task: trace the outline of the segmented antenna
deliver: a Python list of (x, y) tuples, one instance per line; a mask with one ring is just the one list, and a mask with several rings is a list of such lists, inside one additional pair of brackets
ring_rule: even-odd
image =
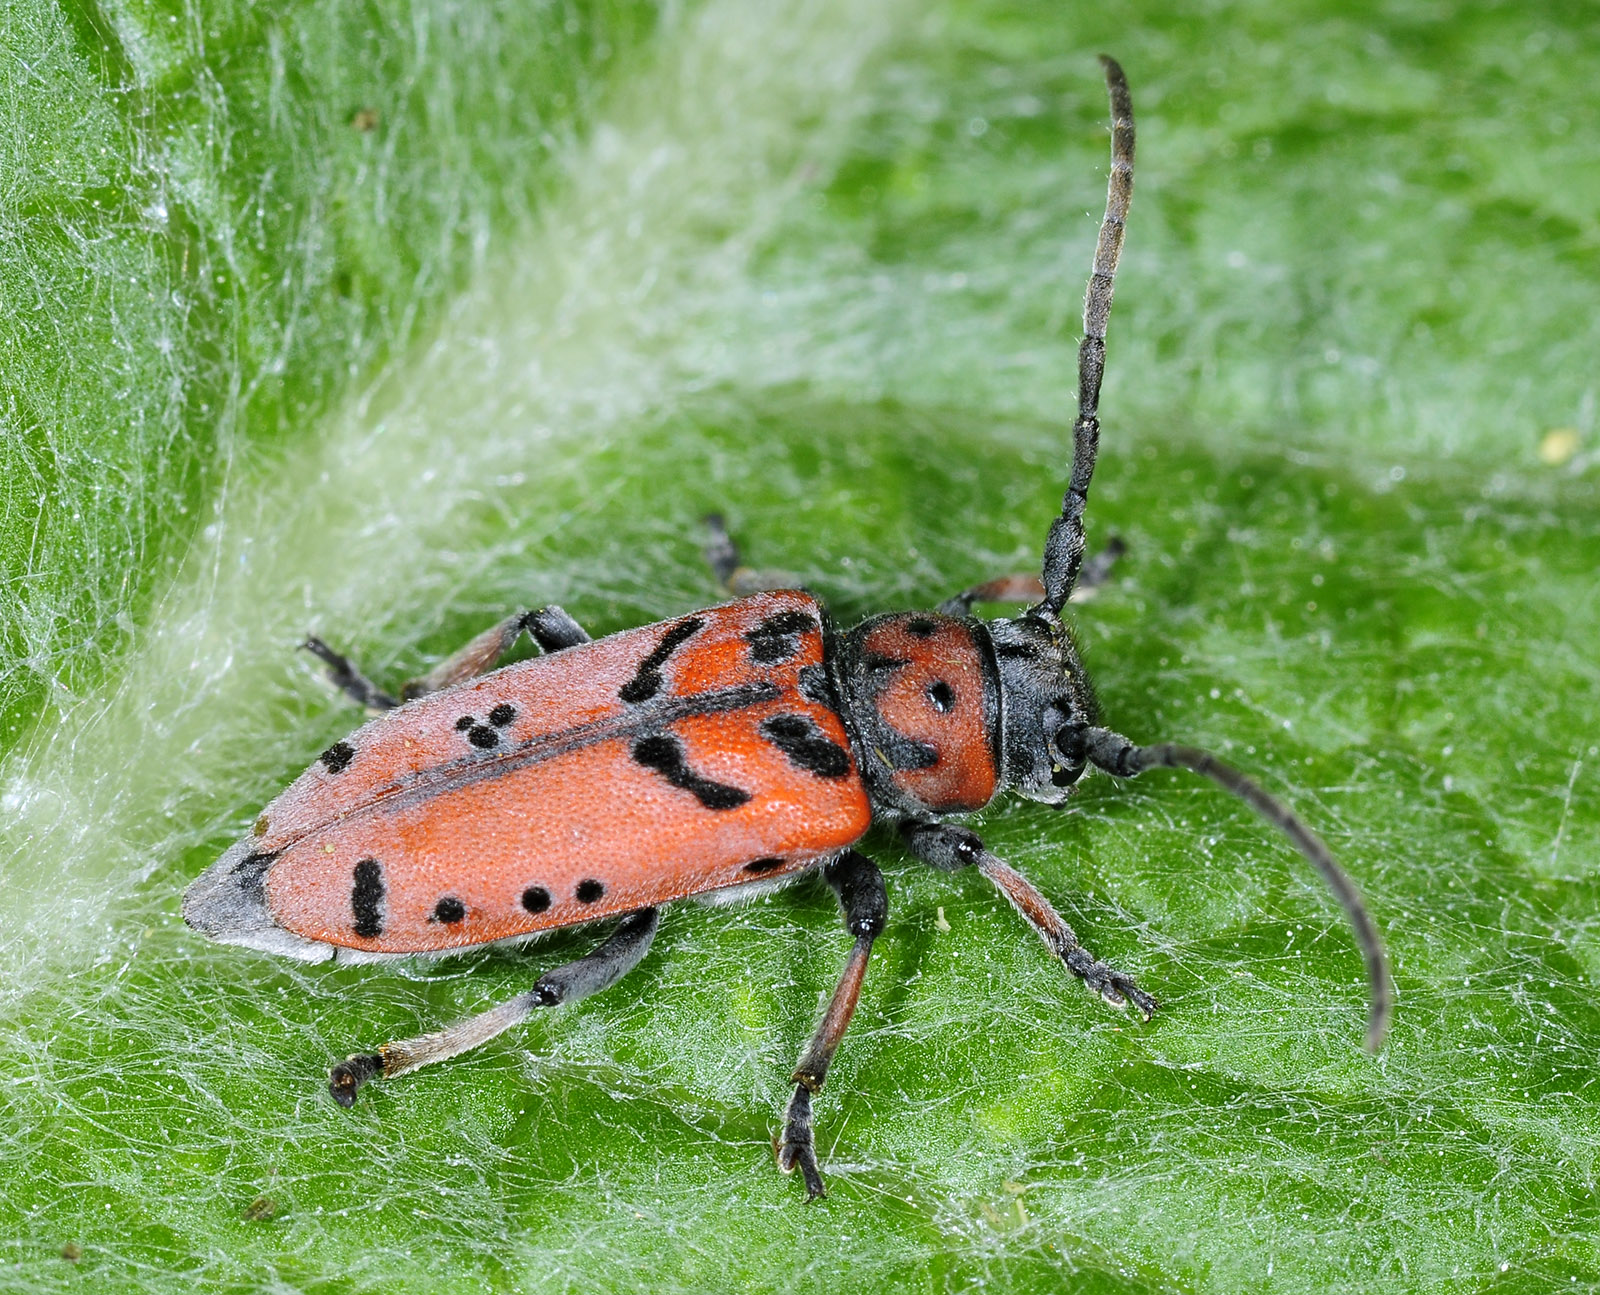
[(1369, 1012), (1365, 1047), (1375, 1054), (1381, 1047), (1392, 1015), (1393, 989), (1381, 938), (1353, 881), (1337, 863), (1325, 843), (1290, 809), (1249, 778), (1203, 750), (1169, 743), (1140, 747), (1110, 729), (1090, 728), (1086, 734), (1086, 754), (1094, 765), (1118, 777), (1132, 777), (1153, 767), (1183, 768), (1206, 777), (1251, 806), (1263, 818), (1279, 827), (1322, 876), (1344, 909), (1352, 925), (1363, 958), (1369, 984)]
[(1061, 514), (1052, 524), (1045, 547), (1043, 565), (1045, 596), (1036, 608), (1056, 617), (1068, 601), (1082, 568), (1085, 546), (1082, 518), (1097, 456), (1099, 428), (1098, 403), (1104, 368), (1106, 327), (1112, 305), (1114, 284), (1132, 192), (1135, 132), (1130, 93), (1121, 65), (1104, 54), (1099, 58), (1104, 69), (1112, 115), (1112, 157), (1107, 202), (1085, 300), (1084, 335), (1079, 348), (1079, 411), (1074, 426), (1074, 457)]

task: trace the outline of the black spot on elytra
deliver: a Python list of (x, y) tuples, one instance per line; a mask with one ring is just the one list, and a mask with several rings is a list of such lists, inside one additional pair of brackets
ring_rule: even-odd
[(919, 638), (928, 638), (935, 632), (937, 625), (933, 620), (925, 617), (917, 617), (906, 621), (906, 629), (913, 635)]
[(342, 772), (350, 763), (356, 754), (355, 748), (345, 741), (335, 743), (320, 754), (319, 759), (329, 773), (336, 774)]
[(490, 724), (497, 728), (504, 727), (513, 722), (517, 714), (515, 707), (506, 703), (497, 704), (489, 713), (488, 718)]
[(382, 865), (374, 858), (365, 858), (354, 866), (351, 899), (354, 933), (361, 938), (376, 938), (383, 933), (383, 901), (385, 894)]
[(281, 852), (252, 852), (236, 865), (230, 874), (242, 893), (254, 900), (265, 903), (264, 879), (265, 873)]
[(952, 710), (955, 704), (955, 692), (949, 683), (943, 680), (938, 680), (927, 688), (927, 695), (937, 710), (944, 714)]
[(580, 903), (591, 904), (601, 899), (605, 893), (605, 885), (598, 880), (590, 878), (580, 881), (575, 890), (576, 897)]
[(767, 874), (783, 867), (786, 861), (776, 857), (763, 857), (750, 862), (743, 866), (743, 872), (753, 875), (758, 876)]
[(522, 907), (531, 914), (541, 914), (551, 907), (551, 896), (546, 888), (538, 886), (530, 886), (522, 892), (521, 899)]
[(429, 920), (446, 924), (455, 924), (463, 921), (466, 914), (466, 908), (461, 900), (452, 896), (447, 896), (439, 899)]
[(496, 747), (500, 741), (498, 733), (492, 728), (482, 725), (476, 725), (467, 731), (467, 737), (469, 742), (476, 747), (487, 750)]
[(750, 644), (751, 661), (760, 664), (774, 664), (791, 658), (799, 651), (801, 635), (817, 628), (817, 620), (807, 613), (793, 610), (768, 616), (744, 636)]
[(734, 809), (750, 800), (750, 794), (742, 789), (703, 778), (687, 766), (683, 744), (677, 738), (664, 734), (641, 737), (632, 746), (632, 756), (636, 762), (661, 774), (672, 786), (692, 792), (706, 808), (716, 810)]
[(939, 764), (938, 750), (929, 744), (909, 739), (892, 732), (881, 733), (873, 743), (874, 749), (880, 751), (891, 766), (898, 771), (917, 770), (931, 768)]
[(866, 671), (877, 673), (890, 673), (905, 666), (910, 663), (907, 658), (893, 657), (878, 653), (868, 652), (863, 656), (861, 664)]
[(820, 730), (812, 720), (802, 715), (776, 715), (762, 722), (760, 732), (796, 766), (822, 778), (837, 779), (846, 776), (851, 768), (849, 753)]
[(470, 715), (463, 715), (456, 721), (455, 726), (456, 730), (465, 732), (476, 726), (478, 722), (474, 716)]
[(634, 676), (619, 689), (619, 698), (631, 704), (642, 702), (654, 696), (662, 686), (661, 668), (676, 649), (701, 629), (705, 623), (702, 618), (692, 617), (675, 625), (666, 633), (653, 651), (641, 661)]

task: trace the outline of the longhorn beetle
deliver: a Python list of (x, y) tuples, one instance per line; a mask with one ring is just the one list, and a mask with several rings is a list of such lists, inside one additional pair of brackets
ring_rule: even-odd
[[(621, 921), (595, 952), (543, 975), (530, 991), (443, 1030), (354, 1055), (331, 1070), (331, 1095), (348, 1108), (364, 1081), (401, 1075), (479, 1046), (543, 1008), (574, 1001), (611, 986), (646, 955), (664, 903), (693, 896), (749, 897), (818, 870), (839, 898), (854, 945), (822, 1020), (799, 1062), (776, 1150), (781, 1170), (801, 1169), (810, 1199), (825, 1194), (813, 1142), (812, 1104), (856, 1006), (873, 944), (887, 922), (886, 884), (874, 862), (852, 848), (873, 822), (893, 824), (914, 857), (940, 870), (973, 866), (1001, 891), (1070, 971), (1107, 1001), (1150, 1018), (1158, 1003), (1126, 974), (1093, 957), (1039, 889), (952, 818), (980, 810), (1004, 789), (1061, 808), (1091, 766), (1123, 779), (1157, 767), (1184, 768), (1214, 780), (1283, 831), (1329, 884), (1353, 924), (1371, 989), (1366, 1047), (1379, 1049), (1393, 1001), (1382, 943), (1356, 889), (1320, 839), (1282, 802), (1207, 752), (1173, 743), (1139, 746), (1102, 724), (1063, 611), (1073, 593), (1103, 577), (1109, 554), (1086, 564), (1083, 516), (1097, 451), (1105, 333), (1133, 182), (1134, 126), (1127, 82), (1116, 61), (1102, 57), (1113, 118), (1108, 200), (1086, 295), (1073, 459), (1062, 508), (1047, 534), (1040, 577), (1010, 575), (965, 589), (931, 612), (881, 614), (841, 632), (813, 596), (743, 567), (720, 518), (710, 518), (709, 562), (736, 601), (595, 641), (559, 606), (510, 617), (392, 697), (316, 637), (305, 642), (339, 688), (378, 716), (322, 754), (185, 893), (184, 920), (212, 938), (307, 960), (367, 961), (514, 941), (607, 916)], [(985, 622), (969, 614), (975, 602), (1033, 601), (1021, 615)], [(495, 665), (525, 631), (543, 655), (498, 669)]]

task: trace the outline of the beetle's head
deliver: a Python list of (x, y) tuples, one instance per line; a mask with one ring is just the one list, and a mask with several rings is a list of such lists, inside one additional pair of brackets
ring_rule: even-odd
[(1067, 800), (1088, 765), (1087, 732), (1098, 723), (1098, 704), (1069, 629), (1059, 618), (1037, 608), (1021, 616), (987, 624), (994, 648), (1002, 695), (1002, 755), (1005, 783), (1026, 798), (1059, 806)]

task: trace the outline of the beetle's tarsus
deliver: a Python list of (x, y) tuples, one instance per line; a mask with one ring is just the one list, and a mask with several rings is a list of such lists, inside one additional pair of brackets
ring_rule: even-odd
[(1097, 990), (1106, 1001), (1120, 1008), (1134, 1007), (1145, 1022), (1150, 1021), (1160, 1005), (1153, 997), (1142, 990), (1129, 977), (1105, 967), (1109, 974), (1104, 980), (1090, 981), (1090, 987)]
[(332, 648), (316, 635), (310, 635), (299, 646), (321, 661), (326, 668), (325, 673), (330, 683), (357, 704), (370, 711), (381, 711), (393, 709), (400, 703), (370, 681), (350, 659)]
[(791, 1174), (798, 1166), (806, 1186), (809, 1200), (816, 1200), (827, 1195), (815, 1152), (811, 1104), (811, 1091), (804, 1083), (798, 1083), (786, 1113), (783, 1138), (777, 1149), (777, 1164), (782, 1173)]
[(1069, 970), (1083, 980), (1087, 988), (1099, 994), (1107, 1003), (1119, 1008), (1134, 1007), (1145, 1021), (1149, 1021), (1158, 1008), (1157, 1000), (1138, 987), (1131, 977), (1096, 959), (1079, 945), (1065, 950), (1061, 958)]
[(1133, 982), (1123, 979), (1119, 986), (1120, 990), (1140, 1014), (1143, 1022), (1149, 1022), (1159, 1009), (1159, 1002), (1152, 996), (1139, 989)]

